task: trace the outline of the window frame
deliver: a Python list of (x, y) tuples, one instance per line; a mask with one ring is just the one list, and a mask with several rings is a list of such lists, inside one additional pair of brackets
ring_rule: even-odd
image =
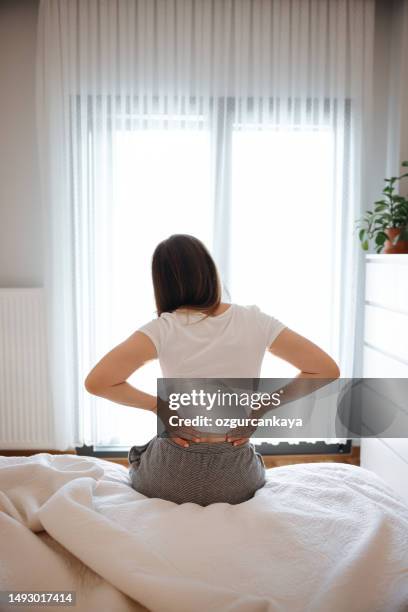
[[(231, 222), (232, 142), (236, 105), (246, 103), (249, 117), (256, 101), (253, 96), (238, 100), (231, 96), (221, 96), (211, 99), (208, 106), (209, 114), (207, 118), (203, 115), (203, 125), (208, 125), (210, 129), (210, 138), (214, 137), (211, 127), (216, 124), (216, 142), (213, 148), (215, 155), (213, 163), (214, 171), (214, 199), (213, 246), (214, 256), (223, 271), (224, 285), (228, 286), (229, 272), (231, 264), (230, 258)], [(348, 438), (345, 444), (339, 442), (327, 443), (323, 440), (314, 442), (301, 441), (294, 445), (284, 441), (274, 444), (263, 442), (258, 444), (252, 439), (257, 451), (264, 456), (309, 454), (313, 455), (326, 454), (351, 454), (352, 440)], [(102, 458), (107, 457), (127, 458), (128, 452), (127, 447), (119, 446), (84, 445), (75, 447), (76, 454)], [(126, 96), (126, 102), (118, 107), (122, 109), (122, 116), (112, 113), (112, 96), (108, 96), (106, 102), (109, 109), (108, 118), (108, 129), (112, 134), (117, 121), (122, 128), (126, 126), (131, 129), (135, 116), (144, 116), (130, 111), (130, 96)], [(96, 138), (93, 128), (97, 122), (93, 121), (93, 113), (97, 114), (99, 105), (103, 102), (101, 96), (87, 95), (86, 100), (86, 115), (90, 149), (94, 150)], [(345, 114), (344, 151), (345, 155), (349, 154), (351, 142), (352, 108), (351, 99), (347, 98), (343, 101)], [(321, 117), (330, 118), (331, 113), (338, 113), (338, 99), (325, 98)], [(159, 97), (151, 97), (151, 105), (146, 114), (146, 128), (151, 121), (151, 110), (157, 108), (157, 115), (163, 114)], [(188, 100), (189, 108), (197, 106), (198, 110), (196, 114), (190, 112), (184, 114), (199, 117), (200, 101), (194, 96), (190, 96)], [(83, 98), (78, 95), (71, 100), (71, 118), (74, 104), (79, 116)], [(287, 104), (293, 111), (294, 118), (302, 100), (295, 98)], [(280, 101), (273, 98), (266, 98), (269, 112), (274, 112), (276, 103), (279, 108)], [(306, 102), (307, 114), (313, 111), (314, 98), (308, 98)], [(346, 163), (342, 185), (346, 184), (349, 169)], [(144, 98), (140, 106), (146, 107)], [(133, 101), (139, 102), (136, 96)], [(73, 136), (72, 143), (77, 141)], [(72, 120), (72, 130), (75, 124)]]

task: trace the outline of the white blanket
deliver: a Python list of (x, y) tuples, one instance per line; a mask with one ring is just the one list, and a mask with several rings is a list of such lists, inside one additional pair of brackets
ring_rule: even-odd
[[(361, 468), (340, 464), (304, 464), (268, 470), (268, 483), (252, 500), (236, 506), (219, 503), (204, 508), (193, 504), (178, 505), (161, 500), (147, 498), (131, 489), (126, 468), (98, 459), (42, 453), (31, 457), (0, 457), (0, 589), (5, 590), (16, 584), (15, 567), (21, 571), (20, 587), (70, 590), (63, 569), (55, 560), (47, 569), (48, 584), (36, 581), (34, 568), (44, 568), (52, 551), (34, 534), (43, 530), (105, 580), (104, 607), (88, 602), (87, 610), (131, 610), (130, 601), (137, 601), (150, 610), (160, 612), (402, 612), (408, 611), (408, 507), (373, 474)], [(108, 602), (119, 591), (123, 601)]]

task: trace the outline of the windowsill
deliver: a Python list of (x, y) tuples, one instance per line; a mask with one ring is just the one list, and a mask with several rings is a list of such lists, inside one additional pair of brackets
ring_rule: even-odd
[[(298, 453), (284, 454), (264, 454), (262, 455), (266, 468), (279, 467), (290, 465), (305, 463), (325, 463), (329, 462), (342, 463), (360, 466), (360, 446), (353, 446), (350, 452), (338, 453), (308, 453), (302, 454)], [(31, 456), (40, 453), (46, 453), (58, 455), (65, 454), (79, 454), (75, 449), (69, 449), (65, 451), (59, 451), (51, 449), (29, 449), (25, 450), (0, 450), (0, 456)], [(127, 450), (116, 451), (106, 451), (101, 457), (100, 453), (86, 456), (93, 456), (128, 467)]]
[[(360, 465), (360, 447), (353, 447), (350, 453), (326, 454), (301, 454), (271, 455), (263, 455), (262, 457), (266, 468), (282, 467), (290, 465), (309, 463), (343, 463), (358, 466)], [(107, 457), (101, 457), (99, 458), (128, 467), (129, 465), (127, 457)]]
[[(337, 444), (339, 443), (327, 444), (324, 442), (301, 442), (297, 444), (291, 444), (287, 442), (282, 442), (278, 445), (263, 443), (256, 445), (256, 451), (264, 457), (273, 456), (317, 456), (328, 455), (333, 456), (350, 454), (352, 450), (352, 441), (348, 440), (346, 444)], [(85, 446), (80, 448), (75, 448), (77, 455), (94, 456), (104, 458), (127, 458), (130, 447), (108, 446)]]

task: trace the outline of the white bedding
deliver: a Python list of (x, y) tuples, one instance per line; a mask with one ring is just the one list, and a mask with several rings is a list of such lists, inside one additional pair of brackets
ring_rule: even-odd
[[(117, 612), (147, 609), (160, 612), (406, 612), (408, 608), (408, 507), (375, 475), (361, 468), (340, 464), (303, 464), (269, 470), (267, 485), (251, 500), (240, 505), (216, 504), (204, 508), (193, 504), (178, 505), (158, 499), (148, 499), (131, 489), (126, 468), (100, 459), (42, 453), (29, 457), (0, 457), (0, 590), (76, 590), (78, 599), (76, 610)], [(81, 560), (82, 574), (75, 570), (75, 558)]]

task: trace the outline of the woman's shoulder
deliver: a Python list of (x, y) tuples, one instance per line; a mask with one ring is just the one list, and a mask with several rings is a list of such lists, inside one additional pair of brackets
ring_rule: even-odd
[(166, 341), (172, 327), (174, 327), (174, 321), (172, 315), (174, 313), (162, 313), (161, 315), (154, 318), (142, 325), (138, 327), (137, 331), (145, 334), (151, 339), (155, 346), (158, 353), (160, 352)]
[(258, 312), (260, 311), (260, 307), (258, 305), (254, 304), (240, 304), (236, 306), (240, 309), (242, 309), (246, 312)]
[(159, 315), (152, 318), (144, 323), (141, 327), (148, 327), (153, 328), (166, 327), (170, 323), (175, 320), (175, 313), (165, 312)]
[(243, 304), (235, 304), (235, 311), (243, 316), (255, 316), (261, 312), (261, 308), (258, 305), (254, 304), (245, 305)]
[(263, 330), (266, 328), (268, 329), (272, 329), (277, 332), (278, 330), (280, 331), (287, 326), (277, 318), (256, 304), (252, 304), (250, 305), (242, 305), (238, 306), (237, 310), (241, 315), (244, 318), (254, 326)]

